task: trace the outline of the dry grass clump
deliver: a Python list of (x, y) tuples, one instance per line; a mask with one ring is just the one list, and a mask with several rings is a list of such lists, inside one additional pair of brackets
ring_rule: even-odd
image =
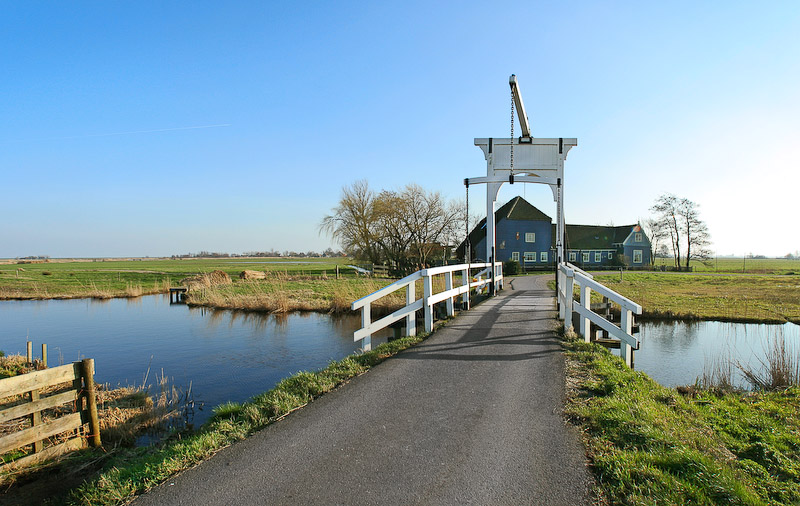
[(229, 284), (232, 282), (230, 276), (223, 271), (216, 270), (209, 273), (205, 273), (185, 278), (180, 281), (181, 284), (187, 287), (190, 291), (195, 290), (199, 290), (216, 286)]
[(795, 386), (800, 386), (800, 349), (794, 350), (787, 344), (783, 334), (779, 333), (772, 338), (766, 346), (765, 360), (759, 358), (758, 361), (761, 367), (756, 370), (737, 362), (737, 366), (750, 384), (758, 390), (765, 391), (783, 390)]
[(252, 280), (267, 279), (267, 273), (262, 271), (245, 270), (240, 273), (239, 278), (243, 280)]

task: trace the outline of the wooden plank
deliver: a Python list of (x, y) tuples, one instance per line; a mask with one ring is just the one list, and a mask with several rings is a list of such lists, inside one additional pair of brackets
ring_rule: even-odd
[(368, 327), (357, 330), (354, 334), (354, 341), (357, 341), (378, 331), (416, 311), (422, 308), (423, 303), (422, 299), (417, 299), (415, 302), (396, 311), (374, 322), (371, 322)]
[(632, 336), (627, 334), (621, 329), (601, 316), (577, 304), (573, 309), (582, 316), (588, 319), (599, 327), (605, 329), (613, 336), (630, 345), (635, 349), (639, 349), (639, 340)]
[(0, 454), (22, 447), (58, 434), (66, 431), (76, 429), (82, 425), (82, 415), (79, 411), (78, 413), (69, 414), (35, 427), (31, 427), (0, 438)]
[(78, 392), (75, 390), (70, 390), (68, 391), (42, 398), (38, 401), (22, 404), (0, 411), (0, 423), (31, 414), (31, 413), (51, 408), (69, 402), (76, 401)]
[[(41, 412), (36, 411), (29, 415), (32, 428), (42, 425), (42, 419)], [(39, 390), (34, 390), (29, 393), (30, 397), (30, 403), (33, 403), (39, 400)], [(42, 441), (35, 441), (33, 450), (35, 454), (42, 451)]]
[(630, 310), (636, 314), (641, 314), (642, 310), (640, 305), (628, 299), (605, 286), (591, 279), (576, 273), (576, 281), (578, 282), (583, 286), (587, 286), (594, 290), (600, 294), (607, 297), (615, 303)]
[(75, 437), (57, 445), (45, 449), (41, 452), (22, 457), (7, 463), (4, 466), (0, 465), (1, 469), (17, 468), (21, 468), (43, 462), (70, 452), (86, 447), (84, 439), (79, 437)]
[(355, 301), (351, 304), (351, 309), (355, 310), (361, 307), (365, 304), (371, 302), (402, 288), (407, 284), (422, 278), (420, 271), (414, 273), (390, 284), (383, 288), (365, 296)]
[(0, 380), (0, 399), (37, 389), (42, 389), (54, 385), (70, 381), (80, 377), (80, 363), (74, 363), (58, 367), (24, 374)]

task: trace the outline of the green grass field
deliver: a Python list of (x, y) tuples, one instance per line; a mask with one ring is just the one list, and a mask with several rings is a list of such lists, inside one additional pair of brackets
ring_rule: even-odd
[(165, 292), (169, 286), (178, 286), (180, 279), (200, 273), (222, 270), (235, 279), (244, 269), (286, 273), (292, 275), (333, 276), (338, 265), (342, 276), (355, 277), (355, 270), (345, 266), (353, 259), (341, 258), (316, 258), (288, 259), (278, 258), (256, 259), (231, 258), (227, 259), (186, 259), (180, 260), (160, 259), (91, 261), (53, 261), (45, 263), (0, 263), (0, 299), (30, 298), (111, 297), (122, 297)]
[(680, 273), (625, 272), (621, 283), (619, 274), (595, 276), (595, 280), (641, 305), (645, 316), (653, 318), (679, 318), (783, 323), (787, 321), (800, 322), (800, 275), (763, 276), (748, 274), (702, 274)]
[[(770, 258), (762, 259), (740, 258), (713, 258), (705, 262), (694, 260), (689, 263), (694, 272), (718, 272), (741, 273), (764, 274), (800, 274), (800, 259), (780, 259)], [(673, 259), (669, 258), (656, 258), (656, 266), (663, 266), (672, 267), (674, 263)]]
[(566, 413), (581, 427), (600, 490), (609, 504), (642, 505), (714, 504), (771, 505), (800, 503), (800, 390), (796, 387), (777, 392), (721, 393), (690, 390), (686, 396), (673, 389), (662, 387), (646, 375), (627, 368), (622, 361), (598, 345), (568, 339), (567, 344), (569, 391)]

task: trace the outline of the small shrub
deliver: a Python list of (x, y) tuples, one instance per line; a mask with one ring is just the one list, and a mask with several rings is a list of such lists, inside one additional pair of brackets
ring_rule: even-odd
[(503, 269), (504, 275), (515, 275), (520, 273), (520, 265), (518, 261), (513, 260), (509, 260), (503, 263)]

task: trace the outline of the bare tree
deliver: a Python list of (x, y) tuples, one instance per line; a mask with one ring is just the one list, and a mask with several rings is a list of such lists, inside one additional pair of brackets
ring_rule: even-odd
[(667, 248), (666, 241), (671, 238), (664, 222), (652, 218), (644, 220), (641, 224), (650, 240), (651, 244), (651, 252), (650, 259), (651, 265), (655, 265), (656, 254)]
[(687, 248), (685, 258), (685, 266), (688, 271), (691, 259), (704, 261), (709, 259), (711, 255), (711, 251), (707, 248), (710, 243), (710, 236), (706, 224), (700, 219), (699, 215), (698, 204), (688, 199), (681, 198), (678, 206), (682, 221), (682, 226)]
[(673, 194), (665, 193), (658, 197), (655, 204), (649, 209), (657, 215), (655, 219), (665, 231), (664, 235), (669, 237), (670, 241), (670, 249), (673, 255), (675, 267), (680, 269), (681, 259), (681, 228), (679, 225), (679, 219), (680, 213), (679, 209), (680, 199)]
[(429, 265), (435, 253), (451, 243), (464, 228), (465, 211), (463, 205), (455, 202), (447, 202), (439, 192), (428, 192), (418, 185), (410, 184), (400, 191), (382, 191), (377, 194), (370, 189), (365, 181), (358, 181), (351, 186), (343, 188), (341, 200), (331, 215), (324, 217), (319, 231), (328, 233), (341, 244), (348, 253), (376, 264), (387, 261), (399, 271), (405, 271), (413, 266), (423, 268)]
[(377, 239), (379, 230), (377, 226), (375, 203), (376, 199), (375, 193), (370, 189), (367, 181), (361, 180), (343, 188), (339, 205), (333, 209), (333, 214), (325, 216), (320, 225), (320, 231), (327, 233), (340, 243), (347, 253), (357, 258), (365, 259), (373, 263), (380, 263), (380, 249)]

